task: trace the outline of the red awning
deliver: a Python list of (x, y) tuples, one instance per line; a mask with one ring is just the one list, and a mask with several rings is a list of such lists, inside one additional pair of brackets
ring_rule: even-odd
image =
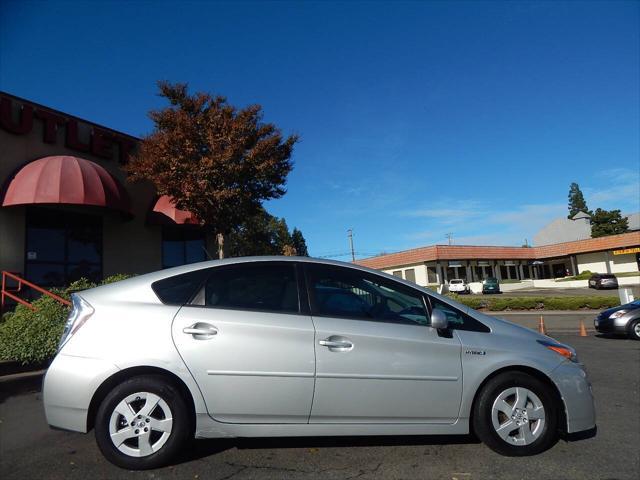
[(9, 184), (2, 203), (2, 207), (20, 205), (43, 204), (63, 204), (97, 206), (130, 213), (131, 209), (130, 199), (125, 189), (114, 177), (98, 164), (85, 159), (69, 156), (49, 156), (30, 162), (19, 170)]
[(164, 195), (159, 197), (152, 210), (152, 214), (151, 218), (152, 224), (154, 216), (158, 221), (157, 223), (165, 223), (179, 225), (199, 225), (199, 221), (191, 212), (183, 210), (177, 208), (171, 197)]

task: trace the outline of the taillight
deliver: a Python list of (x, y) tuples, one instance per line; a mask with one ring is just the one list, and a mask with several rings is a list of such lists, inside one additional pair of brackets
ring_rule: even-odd
[(60, 350), (64, 345), (79, 329), (88, 319), (94, 312), (93, 307), (86, 301), (76, 294), (71, 294), (72, 308), (67, 319), (60, 342), (59, 341), (58, 350)]

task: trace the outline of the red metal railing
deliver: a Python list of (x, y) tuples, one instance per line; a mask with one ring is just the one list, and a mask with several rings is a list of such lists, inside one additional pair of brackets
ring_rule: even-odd
[[(6, 271), (2, 271), (2, 281), (0, 305), (0, 313), (4, 310), (6, 296), (7, 297), (33, 310), (37, 309), (30, 303), (14, 294), (20, 292), (22, 289), (23, 285), (44, 294), (65, 305), (70, 306), (71, 302), (51, 292), (28, 281), (13, 273)], [(9, 291), (7, 284), (7, 278), (11, 279), (17, 282), (17, 286)]]

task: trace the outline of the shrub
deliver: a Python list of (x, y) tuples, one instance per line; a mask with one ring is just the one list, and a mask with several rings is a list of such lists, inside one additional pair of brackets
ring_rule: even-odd
[[(17, 305), (14, 312), (8, 312), (3, 315), (0, 325), (0, 360), (14, 360), (26, 364), (45, 362), (54, 356), (70, 309), (50, 297), (44, 295), (31, 303), (37, 310), (32, 310), (24, 305)], [(74, 282), (64, 289), (53, 289), (52, 292), (66, 299), (70, 298), (71, 293), (95, 287), (97, 285), (83, 278)], [(130, 277), (130, 275), (119, 274), (108, 277), (100, 284), (113, 283)]]
[(54, 355), (64, 327), (69, 308), (53, 299), (47, 296), (43, 296), (33, 302), (33, 306), (38, 310), (32, 310), (25, 306), (18, 305), (13, 314), (0, 325), (0, 360), (15, 360), (24, 364), (44, 362)]
[(613, 307), (619, 305), (619, 298), (612, 296), (583, 296), (561, 297), (495, 297), (489, 298), (467, 297), (456, 296), (455, 300), (474, 309), (484, 309), (492, 311), (519, 310), (536, 310), (540, 309), (555, 310), (569, 310), (592, 309), (600, 310)]
[(585, 280), (589, 279), (592, 275), (592, 271), (586, 270), (574, 276), (565, 277), (561, 279), (555, 280), (558, 282), (577, 280)]

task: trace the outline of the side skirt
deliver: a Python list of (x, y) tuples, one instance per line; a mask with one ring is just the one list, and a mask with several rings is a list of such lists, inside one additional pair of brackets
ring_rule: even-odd
[(232, 424), (216, 422), (206, 414), (198, 414), (195, 438), (266, 437), (331, 436), (372, 436), (395, 435), (462, 435), (470, 433), (468, 419), (460, 419), (454, 424), (321, 424)]

